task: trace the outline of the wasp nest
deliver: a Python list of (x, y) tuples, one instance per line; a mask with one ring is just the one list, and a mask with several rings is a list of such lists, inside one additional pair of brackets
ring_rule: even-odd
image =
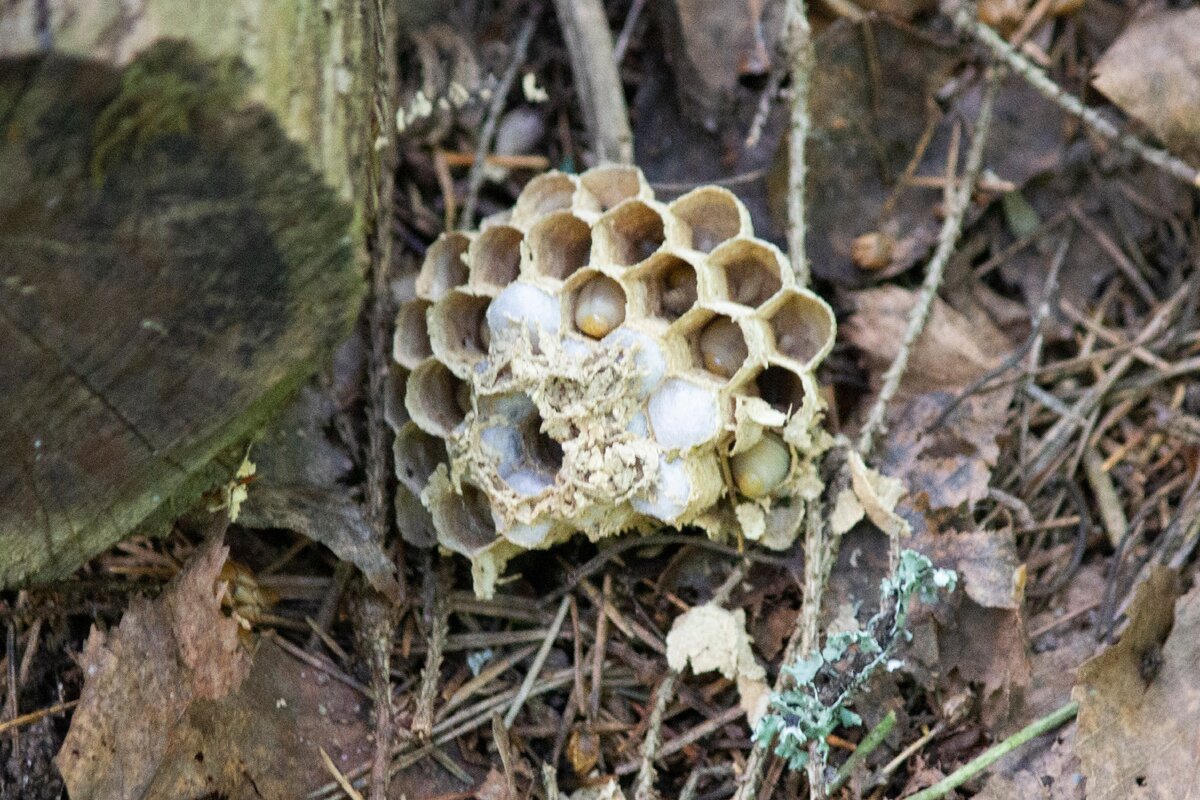
[(807, 504), (821, 489), (814, 459), (828, 444), (820, 424), (821, 403), (812, 372), (834, 343), (835, 321), (829, 306), (816, 294), (795, 285), (786, 259), (775, 246), (754, 237), (747, 210), (727, 189), (705, 185), (668, 204), (657, 202), (639, 169), (606, 165), (576, 176), (554, 172), (531, 180), (505, 221), (490, 221), (479, 233), (446, 233), (432, 245), (395, 322), (396, 402), (389, 419), (396, 428), (397, 506), (402, 531), (412, 540), (432, 540), (472, 561), (476, 592), (488, 596), (508, 559), (524, 550), (547, 547), (581, 531), (594, 540), (624, 531), (693, 525), (716, 537), (742, 536), (776, 549), (793, 542)]

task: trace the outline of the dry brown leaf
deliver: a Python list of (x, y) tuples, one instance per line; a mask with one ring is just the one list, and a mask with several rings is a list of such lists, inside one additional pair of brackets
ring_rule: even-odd
[(958, 574), (965, 594), (982, 607), (1012, 610), (1019, 609), (1023, 600), (1023, 573), (1011, 531), (977, 531), (961, 532), (953, 531), (922, 535), (914, 539), (912, 546), (929, 557), (937, 565), (954, 569)]
[[(1012, 345), (979, 307), (968, 316), (936, 297), (923, 332), (913, 345), (907, 370), (889, 414), (889, 435), (881, 442), (880, 469), (888, 475), (902, 476), (910, 495), (903, 505), (934, 509), (969, 506), (986, 496), (991, 473), (1000, 452), (995, 440), (1002, 431), (1013, 392), (1011, 384), (969, 395), (939, 423), (940, 417), (963, 390), (1002, 362)], [(862, 351), (864, 361), (876, 384), (897, 354), (909, 314), (917, 299), (914, 292), (891, 286), (855, 293), (857, 310), (844, 327), (847, 338)]]
[(880, 464), (884, 473), (905, 476), (906, 486), (914, 500), (923, 494), (922, 506), (931, 509), (956, 508), (964, 504), (969, 507), (987, 495), (990, 476), (999, 456), (998, 438), (1004, 431), (1007, 409), (1013, 397), (1013, 389), (1010, 383), (997, 389), (972, 395), (961, 401), (941, 425), (934, 425), (957, 395), (942, 391), (921, 395), (901, 408), (890, 425), (887, 440), (881, 443)]
[(1135, 19), (1103, 56), (1095, 69), (1094, 85), (1124, 111), (1142, 121), (1166, 144), (1188, 159), (1200, 156), (1200, 7), (1183, 9), (1164, 9)]
[(1079, 770), (1079, 762), (1075, 753), (1074, 728), (1067, 728), (1044, 748), (1032, 744), (1022, 748), (1017, 763), (1008, 763), (1014, 759), (1006, 759), (999, 764), (996, 772), (990, 776), (975, 800), (1084, 800), (1086, 785)]
[(989, 729), (1004, 724), (1022, 699), (1031, 681), (1031, 668), (1023, 618), (1020, 609), (988, 608), (965, 596), (954, 613), (952, 625), (942, 628), (938, 635), (939, 666), (946, 676), (979, 686), (978, 696), (981, 706), (981, 720)]
[(1078, 723), (1078, 752), (1090, 800), (1125, 798), (1174, 798), (1191, 796), (1200, 784), (1200, 693), (1196, 678), (1196, 665), (1200, 660), (1200, 588), (1194, 589), (1176, 603), (1179, 591), (1179, 576), (1172, 570), (1158, 567), (1138, 590), (1130, 612), (1130, 622), (1119, 642), (1081, 667), (1073, 696), (1080, 704)]
[[(981, 314), (969, 317), (935, 297), (925, 327), (913, 346), (897, 400), (940, 390), (956, 390), (965, 387), (999, 363), (1010, 346), (1006, 338)], [(909, 314), (916, 303), (916, 292), (890, 285), (853, 293), (855, 312), (843, 327), (845, 337), (862, 351), (864, 364), (877, 380), (893, 361), (903, 340)]]
[(329, 780), (316, 749), (322, 746), (343, 772), (368, 759), (371, 752), (365, 720), (366, 700), (352, 689), (298, 662), (268, 640), (259, 641), (253, 661), (239, 642), (238, 623), (222, 614), (219, 575), (228, 550), (214, 541), (199, 548), (164, 595), (155, 601), (135, 600), (117, 629), (106, 634), (93, 629), (82, 657), (85, 681), (80, 704), (57, 760), (71, 797), (95, 800), (186, 800), (219, 793), (232, 799), (298, 798)]
[(238, 623), (222, 614), (218, 577), (229, 550), (214, 540), (201, 547), (188, 562), (171, 587), (158, 601), (135, 600), (115, 631), (106, 634), (93, 627), (80, 660), (85, 677), (79, 705), (56, 761), (72, 797), (110, 798), (141, 798), (150, 786), (169, 745), (170, 734), (191, 703), (204, 699), (214, 700), (238, 688), (249, 672), (251, 660), (238, 642)]
[(503, 772), (493, 768), (488, 772), (483, 781), (474, 791), (474, 800), (510, 800), (508, 782)]

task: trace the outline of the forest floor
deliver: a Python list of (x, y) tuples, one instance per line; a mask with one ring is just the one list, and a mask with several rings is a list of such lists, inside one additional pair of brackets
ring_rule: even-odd
[[(829, 431), (856, 443), (898, 354), (908, 361), (864, 447), (867, 463), (903, 485), (895, 515), (870, 516), (832, 541), (828, 579), (814, 583), (805, 537), (783, 552), (676, 531), (594, 545), (581, 538), (512, 560), (493, 600), (476, 599), (467, 561), (396, 541), (387, 557), (401, 566), (393, 604), (319, 541), (322, 526), (364, 525), (361, 511), (296, 509), (288, 527), (189, 514), (164, 539), (130, 538), (65, 581), (0, 596), (0, 800), (65, 797), (60, 769), (107, 774), (88, 797), (191, 797), (592, 798), (911, 797), (1049, 798), (1185, 796), (1200, 778), (1199, 589), (1193, 588), (1200, 518), (1200, 220), (1195, 165), (1200, 158), (1200, 6), (1099, 0), (981, 0), (977, 16), (918, 0), (823, 0), (812, 7), (804, 225), (811, 284), (838, 314), (838, 342), (818, 373)], [(594, 163), (593, 137), (563, 31), (549, 2), (465, 0), (400, 35), (400, 113), (389, 285), (402, 286), (442, 231), (509, 208), (530, 178), (551, 168), (577, 173)], [(788, 201), (795, 79), (783, 3), (613, 0), (605, 4), (626, 106), (600, 112), (628, 115), (636, 162), (661, 200), (710, 182), (733, 190), (750, 209), (757, 234), (786, 248), (797, 221)], [(848, 713), (821, 730), (803, 769), (754, 742), (735, 674), (669, 669), (667, 635), (680, 615), (717, 600), (744, 629), (770, 686), (786, 690), (807, 620), (823, 635), (868, 628), (896, 556), (879, 520), (905, 528), (902, 545), (957, 573), (956, 589), (916, 601), (883, 669), (869, 673), (844, 704), (829, 701), (862, 667), (861, 654), (828, 656), (813, 696)], [(382, 298), (285, 417), (250, 452), (260, 475), (290, 470), (357, 510), (380, 473), (372, 438), (370, 352), (390, 323), (392, 298)], [(99, 658), (114, 668), (85, 716), (74, 708)], [(914, 310), (929, 302), (928, 317), (911, 347), (902, 346)], [(492, 125), (485, 168), (474, 168), (481, 130)], [(135, 758), (112, 742), (139, 735)], [(999, 743), (999, 761), (972, 763)], [(491, 102), (506, 71), (512, 86)], [(224, 606), (213, 581), (230, 586)]]

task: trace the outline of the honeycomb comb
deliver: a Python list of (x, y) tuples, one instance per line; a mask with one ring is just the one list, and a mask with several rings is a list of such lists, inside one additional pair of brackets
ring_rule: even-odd
[(650, 531), (665, 526), (697, 526), (714, 538), (745, 537), (777, 550), (792, 544), (809, 501), (822, 490), (815, 461), (831, 440), (820, 426), (823, 409), (813, 372), (834, 344), (835, 317), (825, 300), (795, 284), (787, 260), (775, 246), (754, 237), (748, 211), (730, 191), (705, 185), (667, 204), (657, 201), (639, 169), (608, 164), (577, 176), (552, 171), (531, 180), (506, 219), (472, 233), (446, 232), (429, 248), (410, 295), (396, 314), (392, 403), (387, 417), (396, 431), (397, 513), (401, 531), (413, 542), (440, 545), (471, 560), (476, 593), (489, 597), (509, 558), (525, 550), (548, 547), (580, 531), (595, 540), (624, 531)]

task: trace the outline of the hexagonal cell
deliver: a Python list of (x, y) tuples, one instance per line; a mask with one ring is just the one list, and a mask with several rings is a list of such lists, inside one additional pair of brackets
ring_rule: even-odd
[(787, 267), (780, 252), (768, 243), (757, 240), (736, 239), (719, 246), (711, 253), (709, 263), (714, 269), (713, 297), (701, 296), (706, 300), (727, 300), (751, 307), (759, 306), (778, 292), (784, 284), (784, 271)]
[(808, 368), (825, 356), (833, 345), (836, 323), (832, 311), (825, 302), (810, 292), (798, 289), (790, 289), (762, 308), (762, 314), (766, 319), (773, 334), (775, 347), (779, 354), (791, 359)]
[(510, 225), (497, 225), (482, 231), (474, 240), (468, 249), (467, 258), (470, 268), (470, 285), (483, 289), (497, 291), (515, 280), (519, 273), (521, 257), (521, 244), (524, 237), (521, 231)]
[(631, 505), (637, 512), (666, 524), (679, 524), (697, 510), (710, 506), (725, 489), (719, 462), (714, 451), (696, 451), (684, 457), (670, 458), (660, 455), (658, 472), (646, 496), (632, 499)]
[(744, 495), (751, 498), (759, 498), (768, 495), (778, 487), (790, 473), (792, 466), (791, 451), (778, 434), (767, 431), (754, 445), (730, 458), (730, 469), (733, 480), (739, 491)]
[(654, 255), (635, 270), (631, 270), (624, 278), (631, 287), (630, 300), (631, 308), (638, 316), (655, 318), (672, 323), (692, 308), (698, 300), (697, 275), (695, 267), (679, 256), (671, 253), (660, 252)]
[(625, 291), (615, 279), (596, 270), (587, 269), (577, 272), (565, 286), (562, 295), (565, 304), (564, 315), (570, 330), (592, 339), (600, 339), (620, 327), (626, 317), (626, 300)]
[(414, 422), (409, 422), (399, 430), (393, 444), (394, 459), (396, 467), (396, 476), (399, 482), (415, 495), (419, 495), (424, 488), (438, 465), (447, 461), (447, 452), (444, 440), (421, 430)]
[(644, 201), (633, 199), (622, 203), (604, 214), (593, 229), (592, 263), (629, 267), (640, 263), (655, 253), (666, 242), (666, 232), (663, 216), (654, 208)]
[(804, 382), (799, 374), (789, 367), (773, 363), (754, 377), (754, 385), (757, 395), (778, 411), (788, 414), (799, 409), (803, 403), (807, 394)]
[[(638, 398), (645, 398), (659, 385), (665, 376), (667, 367), (665, 354), (658, 338), (632, 328), (623, 326), (613, 331), (603, 340), (606, 345), (611, 344), (629, 347), (634, 351), (634, 360), (641, 374), (641, 379), (638, 390)], [(646, 419), (639, 413), (642, 418), (640, 424), (643, 429), (646, 425)], [(641, 435), (648, 433), (647, 428)]]
[(589, 169), (580, 176), (581, 184), (598, 202), (601, 211), (606, 211), (631, 198), (651, 199), (652, 193), (641, 171), (635, 167), (615, 164), (606, 164)]
[(433, 305), (428, 315), (430, 344), (434, 355), (461, 378), (469, 377), (471, 368), (486, 355), (490, 336), (486, 321), (486, 313), (492, 298), (472, 294), (457, 288)]
[(437, 535), (431, 516), (419, 498), (402, 485), (397, 485), (395, 492), (395, 517), (398, 532), (404, 541), (411, 545), (424, 548), (436, 545)]
[(673, 353), (686, 352), (689, 365), (722, 384), (730, 379), (747, 361), (749, 354), (746, 334), (741, 324), (728, 315), (709, 308), (697, 307), (674, 324), (668, 334), (668, 343)]
[(559, 297), (541, 288), (522, 281), (517, 281), (506, 287), (491, 302), (486, 311), (486, 325), (492, 338), (501, 338), (512, 335), (522, 328), (528, 331), (535, 344), (540, 330), (548, 334), (557, 334), (561, 325), (562, 310)]
[(497, 538), (497, 529), (486, 494), (477, 487), (464, 483), (461, 495), (450, 491), (448, 486), (444, 491), (435, 492), (430, 498), (430, 510), (439, 533), (439, 542), (448, 548), (465, 556), (472, 556), (490, 546)]
[(432, 358), (422, 363), (409, 377), (405, 398), (405, 402), (414, 423), (427, 433), (444, 438), (462, 423), (470, 408), (470, 387), (440, 362)]
[(521, 192), (513, 209), (512, 220), (514, 224), (525, 226), (529, 225), (542, 216), (556, 211), (569, 210), (572, 206), (577, 190), (576, 178), (562, 172), (552, 171), (535, 177), (528, 182)]
[(463, 233), (455, 232), (448, 232), (440, 235), (427, 251), (421, 268), (416, 280), (415, 290), (419, 298), (431, 301), (435, 301), (445, 295), (449, 290), (466, 282), (468, 275), (468, 266), (463, 257), (470, 245), (470, 238)]
[(721, 425), (720, 405), (716, 389), (701, 385), (690, 378), (674, 377), (668, 379), (650, 396), (647, 406), (647, 414), (655, 439), (667, 450), (686, 450), (711, 441), (718, 435)]
[(563, 280), (588, 263), (592, 245), (592, 233), (588, 224), (571, 213), (565, 211), (552, 214), (538, 221), (530, 230), (526, 238), (529, 248), (529, 269), (532, 273), (559, 280)]
[(689, 192), (670, 204), (669, 209), (691, 229), (691, 240), (690, 245), (693, 249), (708, 253), (721, 244), (739, 235), (752, 235), (752, 228), (748, 211), (729, 190), (716, 186), (703, 186)]
[(520, 393), (482, 399), (480, 413), (493, 417), (497, 422), (483, 431), (481, 441), (494, 460), (497, 473), (514, 492), (522, 496), (535, 496), (552, 487), (563, 462), (563, 451), (560, 444), (542, 431), (543, 420), (535, 405), (526, 395)]
[(393, 342), (393, 357), (396, 362), (408, 369), (413, 369), (432, 354), (427, 325), (427, 311), (431, 305), (429, 301), (417, 299), (401, 305), (396, 315)]
[(675, 523), (687, 509), (693, 489), (692, 477), (688, 473), (686, 462), (681, 458), (669, 459), (660, 455), (658, 473), (653, 485), (645, 498), (636, 498), (631, 502), (634, 509), (640, 513), (667, 524)]
[(385, 378), (384, 395), (384, 417), (386, 422), (393, 431), (397, 431), (411, 419), (405, 406), (404, 399), (409, 371), (397, 365), (391, 365)]
[(740, 326), (730, 317), (723, 315), (717, 315), (698, 331), (694, 339), (694, 345), (700, 364), (709, 372), (723, 379), (731, 378), (745, 363), (749, 354), (744, 334)]

